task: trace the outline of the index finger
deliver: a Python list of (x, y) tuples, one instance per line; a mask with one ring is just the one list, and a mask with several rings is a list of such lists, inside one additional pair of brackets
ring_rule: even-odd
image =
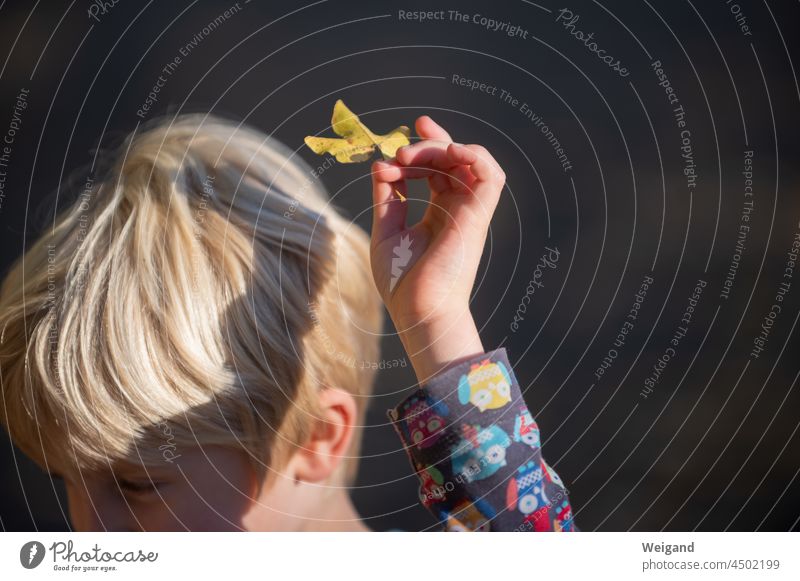
[(426, 167), (446, 170), (456, 165), (447, 155), (447, 146), (453, 142), (448, 142), (430, 139), (425, 139), (414, 144), (401, 147), (397, 150), (395, 159), (400, 165), (407, 166)]
[(415, 123), (415, 126), (417, 133), (421, 138), (441, 141), (449, 143), (453, 141), (451, 137), (447, 131), (437, 123), (428, 115), (423, 115), (418, 118)]

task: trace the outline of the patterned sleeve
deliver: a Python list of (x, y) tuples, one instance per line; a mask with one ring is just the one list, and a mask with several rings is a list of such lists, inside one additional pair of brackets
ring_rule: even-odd
[(542, 458), (539, 429), (524, 401), (504, 348), (459, 363), (436, 376), (387, 414), (403, 443), (420, 482), (420, 499), (448, 531), (574, 531), (573, 517), (565, 486), (557, 474)]

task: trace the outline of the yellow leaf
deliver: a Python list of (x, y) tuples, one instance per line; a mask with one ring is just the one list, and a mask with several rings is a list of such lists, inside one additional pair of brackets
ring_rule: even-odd
[(336, 160), (342, 163), (362, 162), (369, 160), (377, 146), (385, 159), (393, 159), (399, 147), (410, 144), (410, 129), (405, 126), (400, 126), (388, 133), (383, 135), (375, 134), (366, 127), (353, 112), (348, 109), (342, 100), (337, 100), (333, 110), (332, 123), (333, 131), (341, 138), (319, 137), (309, 136), (305, 137), (305, 144), (317, 154), (329, 153), (334, 156)]

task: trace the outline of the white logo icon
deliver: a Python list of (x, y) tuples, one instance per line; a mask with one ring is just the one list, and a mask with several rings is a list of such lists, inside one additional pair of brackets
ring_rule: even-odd
[(411, 250), (411, 245), (410, 234), (401, 237), (399, 244), (393, 248), (394, 257), (392, 259), (390, 286), (389, 288), (390, 292), (394, 289), (400, 277), (403, 273), (403, 268), (408, 265), (412, 255)]

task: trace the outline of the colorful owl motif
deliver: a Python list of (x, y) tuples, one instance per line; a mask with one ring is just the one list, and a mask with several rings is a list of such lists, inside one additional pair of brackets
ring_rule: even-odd
[(560, 532), (574, 532), (574, 528), (573, 517), (568, 499), (565, 498), (562, 502), (557, 505), (555, 509), (556, 513), (554, 524), (555, 531)]
[(535, 531), (549, 530), (549, 519), (547, 514), (548, 506), (548, 501), (545, 491), (545, 485), (543, 471), (540, 465), (532, 461), (519, 468), (517, 474), (510, 479), (507, 489), (506, 502), (508, 510), (518, 510), (525, 515), (525, 521), (533, 523)]
[(473, 364), (468, 374), (461, 376), (458, 387), (458, 397), (461, 404), (472, 403), (482, 412), (488, 409), (495, 409), (500, 408), (510, 402), (511, 381), (508, 370), (502, 362), (493, 363), (487, 359), (478, 364)]
[(410, 398), (403, 404), (402, 413), (403, 420), (401, 426), (408, 441), (420, 449), (428, 448), (438, 441), (446, 424), (445, 417), (448, 413), (448, 408), (444, 403), (427, 396), (415, 396)]
[(487, 532), (491, 530), (491, 520), (497, 515), (492, 507), (485, 500), (478, 499), (473, 502), (462, 501), (454, 507), (454, 509), (448, 512), (442, 512), (442, 516), (446, 516), (447, 530), (451, 532)]
[(419, 494), (421, 502), (426, 508), (430, 507), (433, 502), (442, 502), (445, 498), (444, 478), (441, 472), (432, 465), (418, 472), (421, 483), (419, 490)]
[(511, 441), (507, 434), (498, 426), (492, 425), (486, 428), (482, 428), (478, 425), (466, 425), (462, 426), (462, 438), (452, 449), (452, 468), (454, 473), (462, 475), (469, 482), (485, 479), (493, 475), (502, 467), (506, 465), (506, 449), (510, 446)]
[(527, 408), (522, 407), (520, 411), (515, 418), (513, 436), (514, 441), (524, 443), (534, 450), (540, 447), (540, 432), (538, 426)]
[(565, 489), (563, 482), (558, 474), (542, 459), (542, 466), (544, 474), (547, 480)]

